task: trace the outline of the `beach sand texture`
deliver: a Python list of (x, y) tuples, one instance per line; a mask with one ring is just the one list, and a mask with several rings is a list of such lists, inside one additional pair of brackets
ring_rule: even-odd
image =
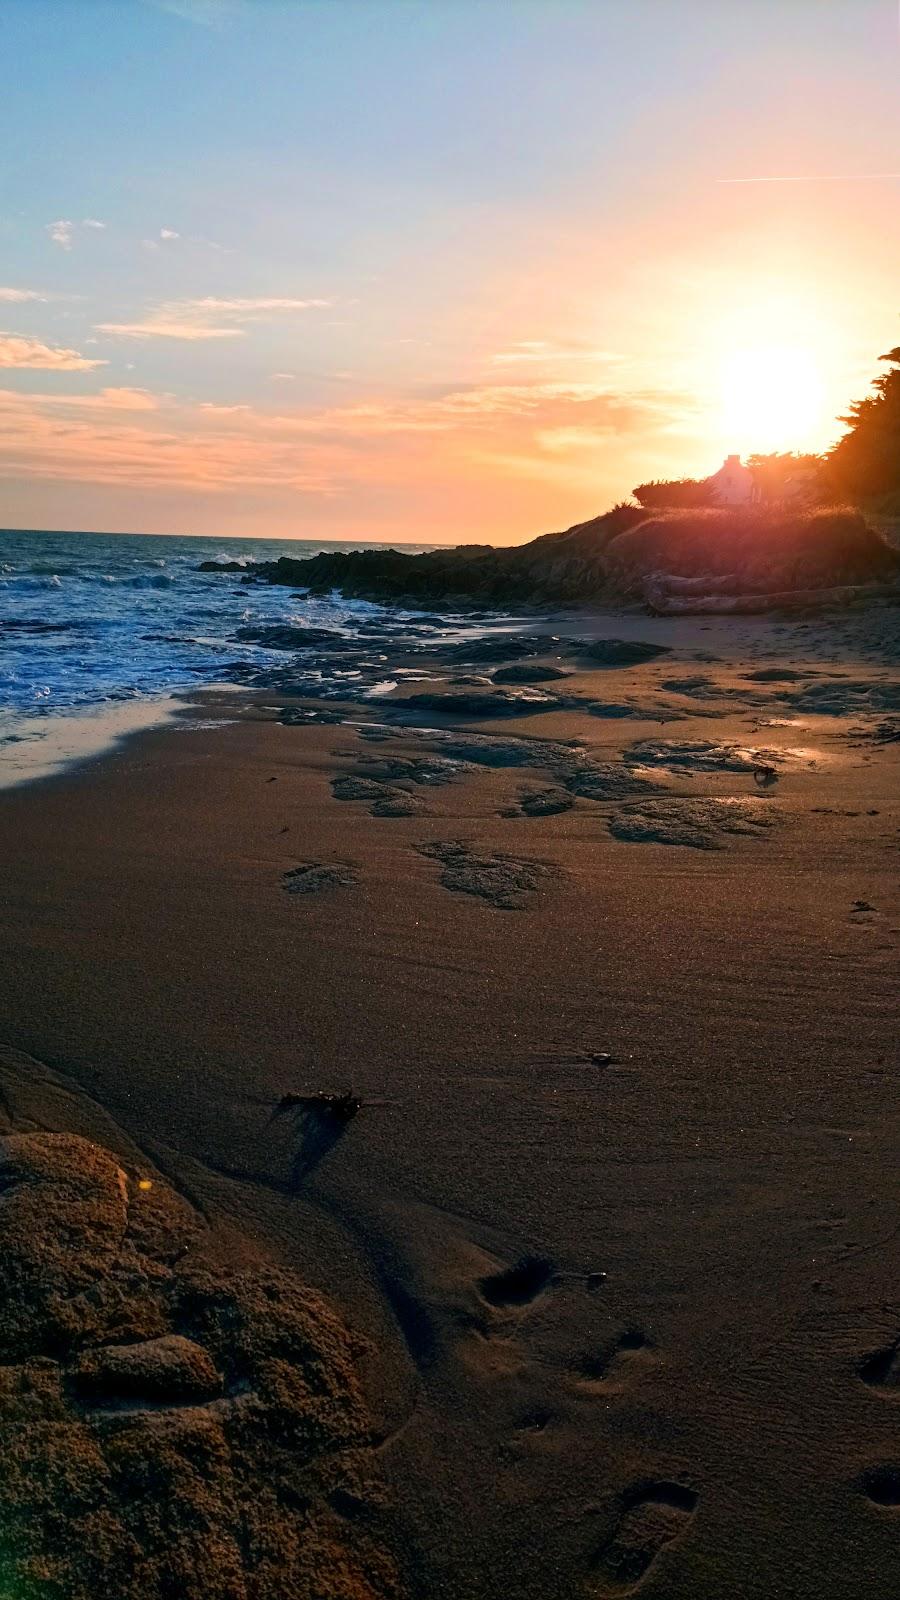
[[(876, 610), (852, 619), (726, 624), (635, 618), (596, 631), (665, 646), (667, 653), (612, 668), (547, 649), (537, 663), (566, 669), (564, 706), (495, 718), (391, 707), (402, 693), (341, 710), (343, 724), (286, 725), (278, 692), (249, 697), (230, 725), (196, 729), (214, 694), (176, 730), (147, 733), (64, 778), (0, 795), (0, 839), (6, 882), (0, 970), (2, 1115), (9, 1132), (80, 1134), (178, 1195), (231, 1270), (290, 1273), (326, 1297), (332, 1315), (366, 1342), (355, 1363), (370, 1422), (354, 1421), (378, 1479), (377, 1551), (345, 1593), (390, 1593), (389, 1582), (437, 1600), (641, 1595), (641, 1600), (868, 1600), (900, 1594), (900, 1236), (896, 1033), (900, 741), (897, 611)], [(281, 1096), (350, 1087), (370, 1101), (346, 1124)], [(369, 1492), (332, 1504), (351, 1549)], [(0, 1399), (27, 1454), (31, 1422)]]

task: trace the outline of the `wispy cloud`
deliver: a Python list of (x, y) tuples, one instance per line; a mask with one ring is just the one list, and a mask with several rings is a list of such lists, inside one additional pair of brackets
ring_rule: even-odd
[(185, 310), (191, 309), (198, 315), (209, 315), (233, 317), (242, 320), (270, 313), (304, 311), (309, 309), (328, 308), (334, 304), (332, 300), (320, 298), (270, 297), (229, 298), (206, 297), (180, 303)]
[(45, 226), (45, 230), (55, 244), (67, 251), (72, 249), (73, 224), (71, 220), (60, 219)]
[(173, 241), (180, 238), (180, 232), (165, 227), (160, 230), (160, 239), (167, 241)]
[(540, 340), (523, 340), (515, 343), (505, 350), (491, 356), (492, 365), (505, 365), (523, 363), (563, 363), (571, 361), (588, 361), (598, 363), (614, 362), (621, 359), (616, 353), (591, 347)]
[(886, 179), (900, 179), (900, 172), (865, 173), (813, 174), (766, 176), (726, 177), (716, 179), (717, 183), (725, 185), (836, 182), (855, 182), (876, 181)]
[(251, 297), (229, 298), (206, 297), (196, 299), (168, 302), (153, 309), (144, 319), (128, 322), (104, 322), (96, 325), (98, 331), (125, 337), (194, 340), (231, 338), (243, 336), (247, 324), (263, 318), (329, 307), (333, 303), (326, 299), (283, 297)]
[(0, 368), (63, 371), (88, 371), (109, 364), (103, 360), (86, 358), (77, 350), (49, 346), (39, 341), (7, 333), (0, 333)]
[(402, 495), (430, 494), (437, 480), (468, 492), (499, 478), (505, 487), (543, 481), (555, 492), (593, 493), (602, 454), (618, 463), (634, 441), (678, 414), (684, 397), (654, 392), (615, 393), (591, 384), (534, 383), (451, 389), (444, 393), (374, 399), (323, 408), (288, 406), (264, 410), (245, 403), (193, 403), (135, 388), (111, 388), (87, 395), (0, 393), (0, 466), (7, 475), (46, 481), (74, 481), (112, 486), (223, 494), (238, 488), (330, 498), (382, 489)]
[(45, 301), (48, 297), (35, 290), (23, 289), (11, 287), (0, 287), (0, 302), (10, 303), (41, 302)]
[(144, 322), (100, 323), (95, 325), (99, 332), (125, 337), (143, 339), (158, 338), (191, 341), (241, 337), (245, 330), (235, 327), (217, 327), (177, 320), (171, 317), (158, 314)]
[(70, 251), (73, 247), (78, 228), (90, 230), (95, 232), (106, 231), (107, 223), (95, 218), (84, 218), (79, 225), (70, 219), (58, 219), (54, 222), (45, 225), (45, 229), (53, 243), (66, 251)]

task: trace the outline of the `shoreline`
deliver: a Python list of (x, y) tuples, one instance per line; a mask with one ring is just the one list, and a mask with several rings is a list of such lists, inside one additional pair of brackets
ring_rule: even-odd
[[(670, 1600), (740, 1600), (772, 1571), (798, 1600), (857, 1600), (900, 1583), (895, 1526), (860, 1490), (861, 1477), (895, 1454), (893, 1403), (855, 1376), (859, 1361), (897, 1336), (888, 1307), (900, 1294), (889, 1243), (897, 1117), (892, 1045), (900, 906), (896, 891), (898, 745), (873, 738), (881, 713), (858, 704), (894, 691), (886, 620), (693, 626), (634, 615), (627, 631), (649, 643), (676, 629), (673, 653), (612, 670), (564, 657), (573, 705), (502, 719), (391, 713), (392, 697), (337, 705), (344, 723), (285, 724), (277, 706), (323, 707), (274, 689), (243, 699), (221, 727), (151, 729), (55, 780), (0, 793), (0, 846), (10, 867), (0, 978), (5, 1023), (2, 1085), (12, 1126), (75, 1129), (105, 1142), (112, 1123), (206, 1214), (325, 1293), (369, 1346), (362, 1363), (397, 1535), (429, 1600), (478, 1600), (509, 1588), (527, 1600), (623, 1592), (604, 1576), (623, 1503), (644, 1484), (672, 1485), (674, 1532), (649, 1551), (654, 1590)], [(280, 1095), (352, 1087), (374, 1101), (340, 1137), (296, 1167), (298, 1123), (272, 1114)], [(774, 749), (778, 780), (760, 789), (751, 766), (661, 765), (648, 744)], [(643, 814), (663, 835), (674, 814), (703, 831), (738, 807), (748, 828), (689, 845), (611, 831)], [(843, 714), (796, 710), (809, 691), (846, 697)], [(298, 893), (296, 874), (315, 866), (342, 870)], [(560, 811), (523, 811), (523, 795), (553, 793)], [(624, 637), (626, 618), (594, 619), (607, 636)], [(53, 1069), (53, 1089), (13, 1051)], [(584, 709), (604, 701), (627, 709), (604, 718)]]

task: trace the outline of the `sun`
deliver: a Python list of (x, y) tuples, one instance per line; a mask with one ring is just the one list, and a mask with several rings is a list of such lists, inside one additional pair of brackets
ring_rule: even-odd
[(787, 344), (757, 344), (732, 350), (722, 359), (720, 375), (720, 417), (723, 435), (730, 441), (730, 447), (744, 455), (782, 451), (801, 451), (819, 448), (827, 410), (825, 387), (817, 358), (811, 349)]

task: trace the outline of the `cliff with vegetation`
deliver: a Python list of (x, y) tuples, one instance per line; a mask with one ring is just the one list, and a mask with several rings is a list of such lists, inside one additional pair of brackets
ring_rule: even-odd
[(515, 547), (462, 546), (413, 555), (396, 549), (323, 553), (307, 559), (284, 557), (254, 568), (256, 578), (317, 594), (337, 590), (345, 596), (425, 608), (469, 610), (480, 607), (572, 606), (651, 600), (665, 580), (706, 582), (719, 593), (751, 594), (822, 591), (896, 582), (900, 557), (858, 511), (839, 507), (797, 511), (764, 508), (671, 510), (653, 516), (637, 506), (621, 505), (604, 515)]

